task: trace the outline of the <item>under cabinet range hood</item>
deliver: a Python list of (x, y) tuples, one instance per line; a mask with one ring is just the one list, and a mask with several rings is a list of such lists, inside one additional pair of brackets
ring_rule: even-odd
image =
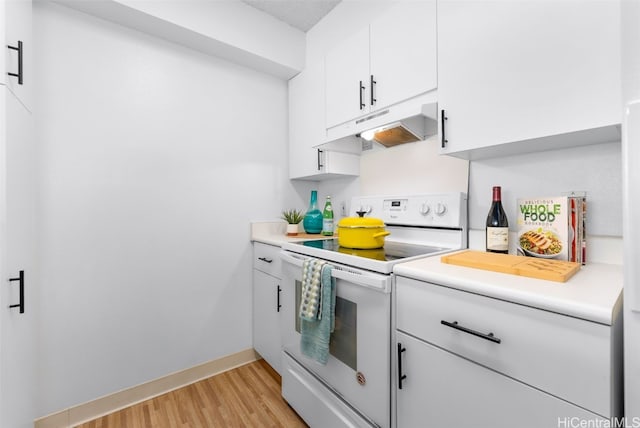
[(347, 141), (361, 138), (370, 141), (374, 141), (385, 147), (392, 147), (401, 144), (425, 140), (429, 137), (437, 134), (437, 104), (435, 91), (411, 99), (339, 125), (327, 129), (327, 142), (321, 146), (331, 146), (335, 148)]
[(358, 135), (362, 138), (368, 141), (375, 141), (386, 147), (391, 147), (396, 145), (424, 140), (427, 136), (426, 127), (426, 117), (419, 115), (404, 120), (398, 121), (362, 132)]

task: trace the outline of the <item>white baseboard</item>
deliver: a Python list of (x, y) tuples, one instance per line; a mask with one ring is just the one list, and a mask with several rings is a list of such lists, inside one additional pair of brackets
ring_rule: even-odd
[(152, 398), (207, 378), (242, 365), (255, 361), (261, 357), (251, 348), (186, 369), (168, 375), (142, 384), (113, 393), (85, 403), (80, 404), (40, 418), (34, 421), (34, 428), (70, 428)]

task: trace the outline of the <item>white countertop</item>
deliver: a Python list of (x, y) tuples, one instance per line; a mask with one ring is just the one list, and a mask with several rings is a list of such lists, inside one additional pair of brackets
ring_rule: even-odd
[[(251, 242), (259, 242), (281, 247), (284, 242), (293, 242), (316, 239), (328, 239), (329, 237), (320, 235), (320, 234), (311, 236), (307, 235), (301, 236), (295, 236), (291, 237), (286, 235), (286, 223), (284, 222), (264, 221), (266, 222), (253, 222), (250, 224), (251, 228)], [(304, 232), (303, 231), (300, 227), (300, 232)]]
[(400, 263), (394, 266), (394, 273), (398, 275), (520, 304), (608, 325), (612, 325), (622, 307), (622, 290), (623, 278), (621, 265), (591, 263), (584, 266), (574, 276), (564, 283), (537, 279), (441, 263), (439, 255), (404, 263)]

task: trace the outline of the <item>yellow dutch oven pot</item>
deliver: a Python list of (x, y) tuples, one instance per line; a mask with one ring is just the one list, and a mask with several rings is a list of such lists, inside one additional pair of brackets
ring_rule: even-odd
[(345, 217), (338, 222), (338, 241), (340, 246), (355, 249), (371, 249), (382, 248), (384, 245), (384, 237), (391, 233), (386, 231), (384, 223), (381, 219), (366, 217)]

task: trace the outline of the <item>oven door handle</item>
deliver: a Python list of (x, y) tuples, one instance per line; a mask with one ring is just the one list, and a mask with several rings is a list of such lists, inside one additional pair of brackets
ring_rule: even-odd
[(302, 267), (304, 260), (308, 257), (294, 255), (291, 253), (284, 251), (280, 251), (280, 256), (282, 260), (297, 267)]
[[(343, 270), (339, 266), (334, 266), (332, 273), (333, 278), (344, 280), (359, 286), (364, 286), (379, 291), (386, 292), (390, 292), (390, 285), (391, 281), (390, 276), (363, 271), (361, 272), (354, 268), (349, 268), (351, 271)], [(301, 268), (305, 260), (311, 258), (295, 254), (285, 251), (281, 251), (280, 254), (282, 260), (294, 266)]]
[(379, 291), (388, 291), (388, 285), (390, 282), (390, 277), (381, 275), (374, 277), (366, 276), (363, 274), (353, 273), (341, 270), (335, 267), (332, 271), (332, 278), (341, 279), (360, 286), (364, 286)]

